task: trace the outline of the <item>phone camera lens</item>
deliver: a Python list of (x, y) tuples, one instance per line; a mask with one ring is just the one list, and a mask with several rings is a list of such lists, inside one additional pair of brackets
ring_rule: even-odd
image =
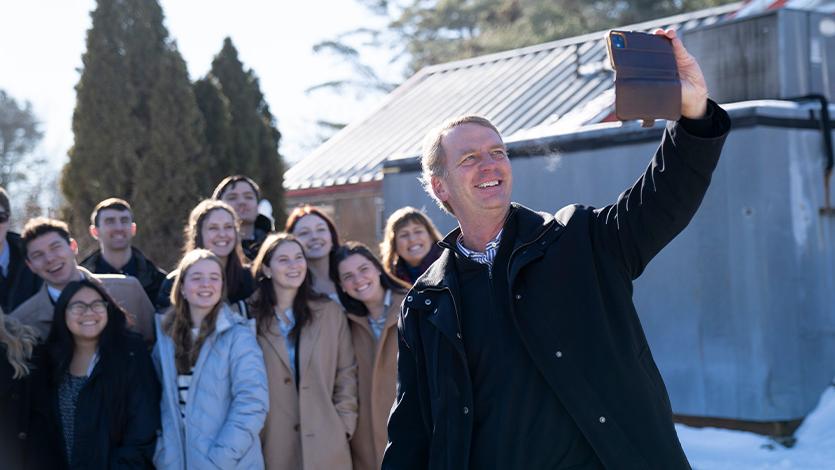
[(621, 49), (625, 47), (625, 41), (623, 36), (616, 34), (612, 36), (612, 43), (615, 48), (619, 48)]

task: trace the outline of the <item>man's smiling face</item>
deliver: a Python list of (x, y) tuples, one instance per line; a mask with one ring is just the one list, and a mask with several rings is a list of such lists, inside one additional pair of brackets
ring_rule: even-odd
[(444, 156), (444, 166), (446, 173), (444, 177), (432, 176), (432, 188), (438, 198), (451, 206), (458, 219), (472, 220), (499, 211), (506, 211), (511, 201), (512, 181), (512, 171), (506, 148), (500, 136), (490, 128), (474, 123), (466, 123), (455, 127), (447, 132), (441, 140)]

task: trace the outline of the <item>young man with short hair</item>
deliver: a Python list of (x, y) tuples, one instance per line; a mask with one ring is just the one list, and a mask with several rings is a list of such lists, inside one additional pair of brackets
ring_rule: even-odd
[(21, 244), (20, 235), (9, 230), (10, 225), (11, 211), (9, 197), (4, 188), (0, 187), (0, 307), (2, 311), (8, 314), (38, 291), (42, 282), (26, 265)]
[(129, 321), (133, 329), (142, 334), (148, 343), (153, 341), (153, 306), (136, 278), (128, 276), (113, 274), (94, 275), (76, 263), (77, 243), (70, 235), (67, 224), (58, 220), (39, 217), (26, 222), (21, 236), (24, 256), (28, 267), (45, 282), (38, 292), (12, 312), (11, 316), (22, 323), (33, 326), (42, 340), (47, 338), (52, 325), (54, 304), (64, 287), (72, 281), (85, 277), (101, 284), (130, 316)]
[(122, 274), (137, 278), (150, 299), (156, 299), (161, 285), (167, 273), (160, 269), (137, 248), (131, 244), (137, 229), (130, 204), (125, 200), (117, 198), (108, 198), (97, 204), (92, 213), (90, 219), (89, 234), (99, 242), (99, 248), (81, 262), (81, 266), (96, 274)]
[(212, 199), (221, 200), (231, 205), (236, 212), (241, 223), (240, 230), (241, 245), (245, 256), (251, 261), (255, 258), (262, 242), (270, 232), (274, 231), (273, 221), (258, 212), (258, 204), (260, 197), (260, 188), (251, 178), (241, 175), (233, 175), (225, 178), (217, 185), (212, 194)]

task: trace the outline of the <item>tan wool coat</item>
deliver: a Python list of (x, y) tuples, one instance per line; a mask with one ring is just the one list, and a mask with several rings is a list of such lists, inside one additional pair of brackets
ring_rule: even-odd
[[(78, 267), (82, 274), (92, 280), (101, 282), (105, 289), (110, 295), (129, 315), (133, 330), (141, 334), (147, 343), (152, 344), (154, 340), (154, 328), (153, 324), (154, 308), (138, 280), (133, 277), (114, 274), (93, 274), (84, 268)], [(50, 331), (54, 314), (54, 306), (47, 290), (47, 284), (43, 283), (41, 288), (36, 294), (20, 305), (11, 313), (11, 317), (15, 318), (22, 323), (34, 327), (42, 340), (46, 340)]]
[(396, 397), (398, 338), (397, 324), (400, 308), (404, 295), (392, 292), (390, 304), (386, 312), (386, 322), (378, 342), (375, 338), (366, 317), (348, 314), (352, 338), (358, 366), (359, 414), (356, 431), (351, 441), (354, 470), (380, 470), (387, 441), (387, 421), (391, 407)]
[(300, 382), (297, 389), (284, 338), (279, 331), (277, 322), (274, 318), (264, 333), (259, 333), (257, 340), (263, 352), (268, 377), (270, 409), (261, 436), (266, 470), (352, 470), (349, 440), (355, 430), (357, 418), (357, 370), (347, 319), (340, 306), (330, 300), (322, 302), (311, 302), (312, 321), (302, 328), (297, 352)]

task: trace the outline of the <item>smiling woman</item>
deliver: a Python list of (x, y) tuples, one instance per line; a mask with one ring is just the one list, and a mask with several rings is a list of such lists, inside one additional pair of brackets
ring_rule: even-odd
[(397, 324), (399, 309), (407, 290), (405, 283), (387, 273), (380, 262), (366, 245), (350, 241), (337, 250), (334, 259), (339, 275), (339, 295), (346, 309), (349, 321), (352, 341), (358, 364), (359, 415), (357, 430), (351, 443), (354, 470), (371, 470), (380, 468), (387, 440), (386, 423), (389, 409), (394, 401), (396, 392)]
[(153, 354), (163, 388), (161, 408), (162, 436), (154, 456), (154, 463), (157, 468), (186, 468), (186, 461), (189, 468), (263, 469), (263, 459), (258, 439), (268, 407), (267, 383), (262, 355), (248, 321), (231, 310), (223, 301), (224, 272), (221, 259), (209, 250), (196, 249), (186, 253), (178, 266), (179, 275), (173, 287), (172, 306), (161, 320), (156, 317), (157, 339)]
[(326, 213), (315, 206), (305, 205), (293, 210), (287, 220), (286, 225), (286, 231), (293, 234), (302, 244), (312, 276), (313, 289), (328, 296), (335, 301), (339, 301), (336, 292), (336, 277), (332, 265), (332, 256), (339, 244), (339, 237), (334, 223)]
[[(249, 270), (245, 267), (238, 229), (239, 220), (233, 208), (223, 201), (207, 199), (200, 202), (191, 212), (188, 224), (185, 229), (185, 252), (200, 248), (207, 249), (217, 256), (223, 265), (225, 280), (225, 298), (231, 304), (247, 299), (253, 292), (255, 287)], [(172, 304), (171, 292), (179, 271), (175, 270), (168, 274), (160, 289), (158, 297), (155, 302), (157, 309), (164, 310)]]
[[(253, 264), (253, 274), (259, 287), (252, 301), (250, 312), (257, 321), (258, 341), (263, 352), (269, 381), (270, 410), (261, 436), (266, 468), (279, 470), (292, 469), (313, 470), (317, 469), (348, 470), (352, 468), (349, 442), (357, 424), (356, 363), (347, 321), (338, 305), (312, 289), (310, 273), (301, 242), (293, 235), (281, 233), (269, 235), (264, 242)], [(315, 439), (299, 439), (299, 435), (315, 435)]]
[(64, 288), (55, 305), (53, 324), (47, 343), (53, 378), (50, 388), (51, 400), (52, 442), (56, 453), (67, 468), (107, 468), (115, 461), (137, 468), (147, 468), (151, 463), (159, 421), (159, 387), (147, 349), (141, 336), (127, 330), (126, 314), (97, 282), (86, 280), (71, 282)]
[(389, 274), (411, 285), (440, 255), (442, 250), (436, 243), (442, 238), (439, 232), (429, 217), (419, 210), (413, 207), (406, 206), (397, 210), (389, 216), (384, 231), (384, 239), (380, 246), (384, 267)]

